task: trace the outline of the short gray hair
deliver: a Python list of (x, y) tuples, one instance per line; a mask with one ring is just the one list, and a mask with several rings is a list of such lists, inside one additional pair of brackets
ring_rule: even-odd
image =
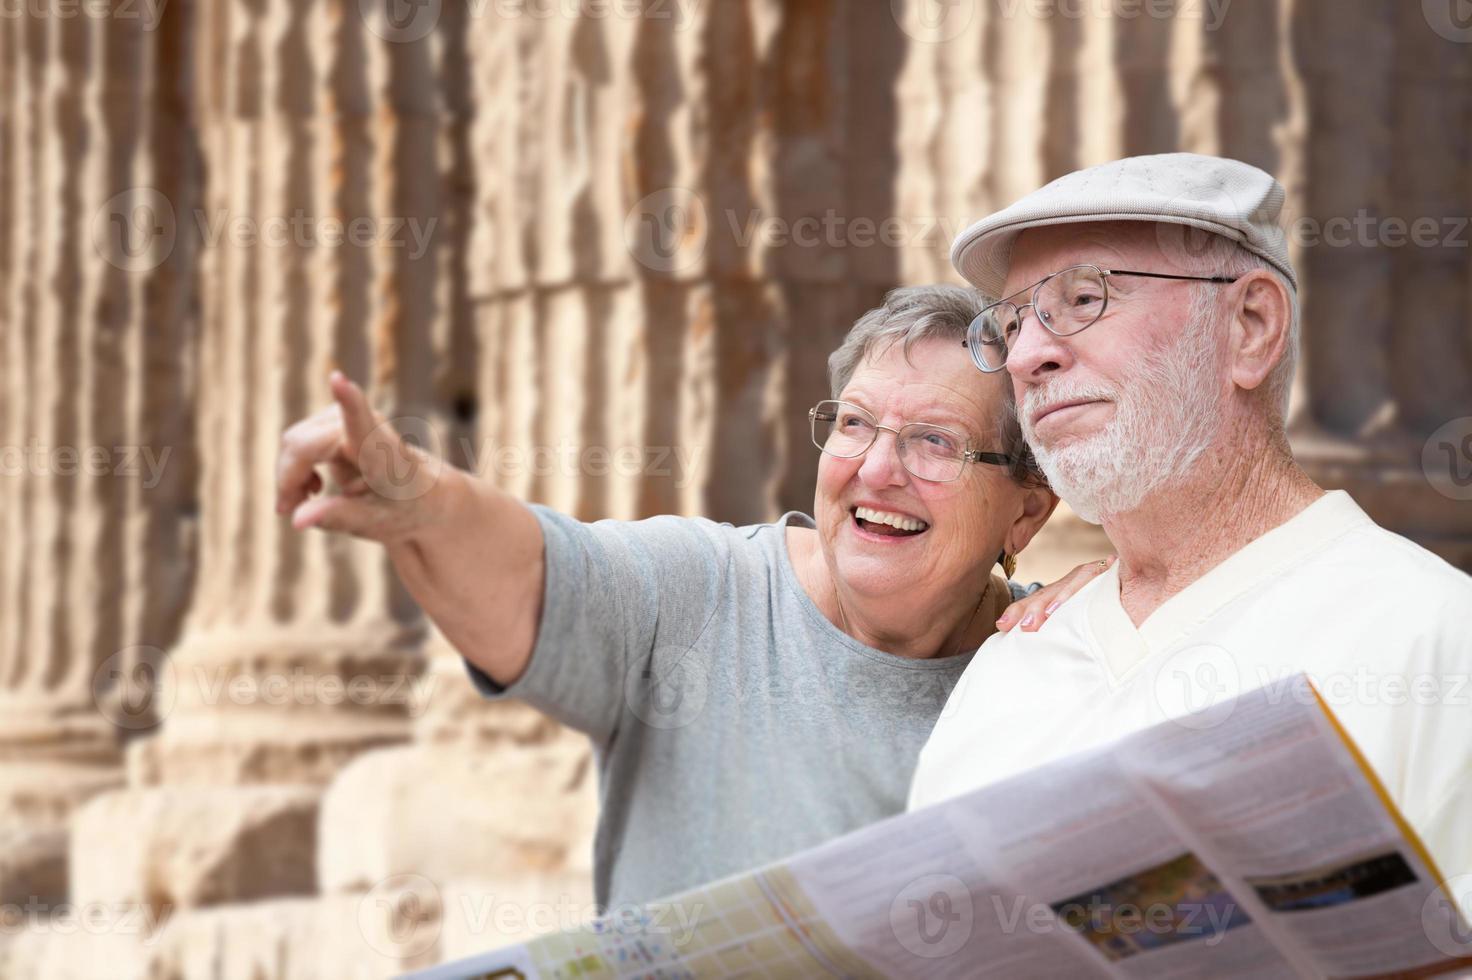
[[(1301, 309), (1297, 290), (1284, 274), (1270, 263), (1228, 237), (1212, 234), (1200, 254), (1194, 257), (1190, 265), (1195, 274), (1211, 276), (1221, 275), (1239, 277), (1259, 269), (1267, 270), (1285, 287), (1291, 303), (1288, 344), (1284, 354), (1265, 380), (1264, 389), (1269, 402), (1276, 410), (1278, 423), (1285, 423), (1301, 345)], [(1192, 312), (1194, 322), (1202, 314), (1212, 309), (1221, 294), (1219, 288), (1204, 283), (1196, 286)]]
[[(827, 359), (833, 399), (838, 398), (864, 359), (880, 355), (898, 341), (907, 357), (914, 344), (933, 339), (955, 344), (958, 355), (963, 355), (961, 348), (970, 323), (992, 299), (973, 289), (948, 284), (896, 288), (887, 293), (881, 306), (871, 310), (858, 319), (841, 344)], [(1001, 417), (994, 420), (999, 446), (979, 448), (1006, 453), (1015, 460), (1010, 476), (1021, 485), (1040, 488), (1048, 485), (1023, 439), (1011, 386), (1007, 385)], [(984, 430), (987, 420), (979, 420)]]

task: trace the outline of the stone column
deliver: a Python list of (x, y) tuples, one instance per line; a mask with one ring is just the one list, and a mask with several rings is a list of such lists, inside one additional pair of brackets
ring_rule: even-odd
[(1463, 439), (1472, 435), (1472, 341), (1466, 325), (1472, 302), (1467, 286), (1472, 268), (1472, 233), (1465, 226), (1472, 204), (1467, 172), (1472, 46), (1440, 35), (1420, 8), (1314, 2), (1296, 4), (1290, 29), (1306, 99), (1307, 132), (1302, 150), (1303, 228), (1313, 236), (1299, 245), (1305, 327), (1300, 409), (1293, 434), (1296, 453), (1321, 484), (1348, 489), (1375, 520), (1431, 549), (1464, 569), (1472, 569), (1472, 497), (1454, 480), (1472, 467)]
[(0, 254), (6, 380), (0, 412), (6, 456), (0, 494), (11, 546), (0, 566), (0, 829), (0, 902), (39, 900), (48, 909), (67, 899), (67, 822), (78, 803), (122, 781), (121, 750), (151, 683), (152, 652), (176, 639), (193, 571), (190, 386), (193, 329), (188, 253), (172, 252), (157, 199), (191, 200), (196, 181), (189, 142), (180, 135), (173, 92), (152, 82), (165, 35), (151, 35), (142, 17), (27, 15), (0, 24), (5, 73), (3, 209), (8, 218)]
[[(195, 936), (184, 951), (165, 943), (148, 956), (194, 956), (217, 930), (194, 919), (205, 907), (228, 923), (236, 902), (316, 893), (317, 806), (323, 788), (347, 762), (366, 751), (407, 739), (424, 628), (379, 546), (318, 533), (298, 534), (274, 510), (274, 464), (283, 428), (328, 401), (326, 374), (337, 365), (364, 382), (387, 415), (424, 415), (428, 378), (416, 324), (428, 319), (403, 223), (391, 219), (422, 216), (393, 192), (418, 171), (388, 151), (425, 140), (422, 132), (396, 134), (375, 112), (382, 76), (364, 59), (366, 30), (354, 3), (234, 0), (195, 9), (171, 3), (158, 44), (187, 58), (156, 79), (199, 79), (200, 154), (210, 183), (202, 201), (174, 199), (180, 255), (195, 255), (204, 293), (194, 417), (199, 442), (200, 564), (182, 634), (158, 665), (161, 679), (151, 706), (158, 723), (128, 747), (128, 789), (96, 798), (76, 817), (72, 846), (73, 900), (140, 909), (146, 918), (173, 916), (169, 936)], [(169, 287), (154, 273), (148, 290), (163, 295)]]

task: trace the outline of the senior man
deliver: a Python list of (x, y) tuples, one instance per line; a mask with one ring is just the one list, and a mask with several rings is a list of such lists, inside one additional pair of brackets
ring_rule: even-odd
[(1296, 278), (1278, 222), (1284, 189), (1266, 173), (1240, 162), (1189, 154), (1128, 158), (1064, 176), (960, 234), (951, 254), (958, 271), (985, 292), (1005, 298), (975, 318), (966, 343), (981, 371), (1010, 373), (1026, 439), (1055, 491), (1085, 519), (1102, 524), (1120, 559), (1035, 632), (995, 634), (972, 660), (921, 754), (909, 801), (915, 809), (1294, 674), (1307, 671), (1447, 876), (1472, 872), (1472, 716), (1465, 685), (1472, 667), (1472, 580), (1433, 554), (1374, 523), (1344, 491), (1325, 492), (1295, 463), (1284, 429), (1297, 343)]

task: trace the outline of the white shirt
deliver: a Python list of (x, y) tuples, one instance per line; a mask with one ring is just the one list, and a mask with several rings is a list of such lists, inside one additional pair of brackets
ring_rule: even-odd
[(909, 802), (910, 809), (934, 803), (1267, 684), (1282, 683), (1298, 671), (1307, 672), (1448, 878), (1472, 870), (1472, 579), (1420, 546), (1373, 523), (1345, 491), (1334, 491), (1240, 550), (1160, 606), (1137, 628), (1120, 605), (1117, 564), (1063, 605), (1036, 633), (1012, 632), (991, 637), (968, 666), (919, 757)]

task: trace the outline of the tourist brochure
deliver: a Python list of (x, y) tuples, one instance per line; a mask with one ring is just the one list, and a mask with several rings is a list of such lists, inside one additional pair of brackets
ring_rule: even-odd
[(1255, 690), (1185, 718), (1167, 720), (1101, 748), (1074, 755), (930, 807), (890, 818), (774, 864), (573, 929), (413, 974), (414, 980), (603, 980), (756, 977), (930, 978), (1103, 977), (1322, 977), (1423, 976), (1472, 968), (1472, 931), (1428, 853), (1306, 676), (1287, 683)]

